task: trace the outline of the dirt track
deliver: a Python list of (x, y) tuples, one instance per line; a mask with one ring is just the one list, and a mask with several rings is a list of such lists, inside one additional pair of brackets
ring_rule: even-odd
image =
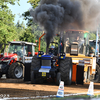
[[(9, 94), (10, 97), (26, 97), (41, 96), (52, 95), (56, 95), (58, 88), (59, 87), (53, 84), (30, 84), (30, 82), (23, 82), (23, 80), (7, 79), (0, 79), (0, 94)], [(65, 94), (80, 93), (86, 92), (87, 93), (89, 85), (89, 83), (82, 85), (74, 85), (76, 84), (68, 86), (64, 86), (64, 92)], [(100, 83), (95, 83), (94, 86), (94, 91), (100, 91)]]

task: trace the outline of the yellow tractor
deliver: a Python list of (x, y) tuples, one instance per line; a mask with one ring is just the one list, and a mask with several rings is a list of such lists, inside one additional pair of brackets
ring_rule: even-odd
[[(72, 73), (72, 82), (74, 82), (78, 84), (79, 82), (79, 84), (83, 84), (85, 82), (93, 81), (98, 80), (99, 82), (99, 75), (97, 73), (96, 68), (100, 65), (96, 64), (97, 58), (95, 56), (95, 52), (93, 52), (91, 48), (90, 49), (89, 40), (89, 34), (88, 36), (89, 32), (88, 31), (78, 30), (68, 30), (65, 32), (64, 41), (65, 41), (64, 44), (65, 45), (64, 48), (64, 52), (66, 52), (66, 57), (71, 57), (72, 59), (72, 63), (73, 65), (72, 70), (73, 68)], [(91, 54), (90, 50), (91, 51), (92, 51), (92, 56)]]

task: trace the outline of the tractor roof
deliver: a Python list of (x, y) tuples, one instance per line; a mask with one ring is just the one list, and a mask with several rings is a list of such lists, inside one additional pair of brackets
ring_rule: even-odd
[(66, 30), (66, 32), (72, 31), (76, 32), (74, 31), (84, 33), (89, 33), (89, 31), (81, 30), (69, 29), (70, 30)]
[[(89, 40), (89, 42), (96, 42), (96, 40)], [(100, 40), (97, 41), (100, 42)]]
[(23, 41), (12, 41), (7, 43), (16, 44), (25, 45), (25, 44), (29, 45), (33, 45), (36, 46), (36, 43), (27, 42)]

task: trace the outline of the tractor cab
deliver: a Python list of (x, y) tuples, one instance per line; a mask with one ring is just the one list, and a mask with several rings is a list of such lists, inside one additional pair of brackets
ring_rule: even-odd
[(87, 37), (88, 31), (76, 30), (67, 30), (64, 36), (64, 46), (65, 44), (64, 48), (64, 52), (66, 52), (66, 54), (74, 55), (78, 56), (79, 55), (86, 55), (86, 47), (88, 44), (87, 40), (89, 39)]
[(4, 57), (7, 56), (7, 57), (10, 56), (16, 55), (16, 60), (19, 61), (24, 62), (22, 63), (26, 62), (23, 60), (26, 60), (22, 58), (25, 57), (32, 57), (35, 53), (34, 49), (35, 51), (34, 47), (35, 45), (36, 44), (22, 41), (11, 41), (13, 42), (9, 42), (8, 45), (6, 45), (4, 52)]

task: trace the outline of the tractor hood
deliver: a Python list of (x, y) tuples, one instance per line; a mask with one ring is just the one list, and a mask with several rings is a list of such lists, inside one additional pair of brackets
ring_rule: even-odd
[(13, 58), (17, 59), (17, 54), (10, 54), (6, 56), (0, 58), (0, 61), (7, 61)]
[(51, 60), (51, 56), (49, 55), (43, 55), (41, 56), (42, 60)]

